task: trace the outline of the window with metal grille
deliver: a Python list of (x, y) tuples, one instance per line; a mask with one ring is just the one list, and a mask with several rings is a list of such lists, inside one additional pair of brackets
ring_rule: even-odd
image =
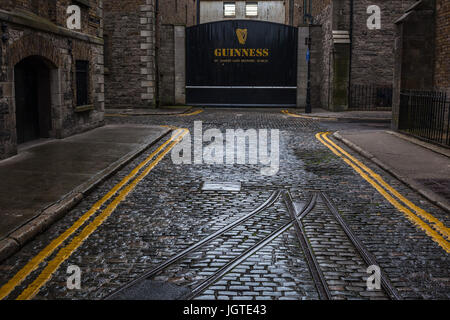
[(235, 17), (236, 11), (236, 7), (235, 2), (225, 2), (224, 5), (224, 17)]
[(89, 101), (88, 88), (89, 66), (89, 61), (77, 60), (76, 63), (76, 90), (77, 102), (77, 106), (87, 105)]
[(254, 17), (258, 16), (258, 3), (256, 2), (247, 2), (246, 5), (246, 16), (249, 17)]

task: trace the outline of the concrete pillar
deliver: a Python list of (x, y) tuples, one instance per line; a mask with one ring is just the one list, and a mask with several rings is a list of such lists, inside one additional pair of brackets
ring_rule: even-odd
[(308, 48), (306, 40), (309, 36), (309, 27), (305, 26), (306, 27), (299, 27), (298, 34), (298, 44), (297, 67), (297, 108), (306, 108), (307, 83), (307, 72), (308, 64), (306, 59), (307, 49)]
[(174, 36), (175, 50), (174, 48), (175, 56), (175, 104), (179, 104), (184, 105), (186, 102), (186, 95), (185, 91), (186, 81), (186, 51), (185, 44), (186, 46), (185, 37), (185, 26), (174, 26)]

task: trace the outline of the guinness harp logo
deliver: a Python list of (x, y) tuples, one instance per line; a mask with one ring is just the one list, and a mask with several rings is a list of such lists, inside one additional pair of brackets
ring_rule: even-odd
[(248, 29), (236, 29), (236, 32), (238, 40), (241, 45), (245, 45), (246, 41), (247, 41), (248, 33)]

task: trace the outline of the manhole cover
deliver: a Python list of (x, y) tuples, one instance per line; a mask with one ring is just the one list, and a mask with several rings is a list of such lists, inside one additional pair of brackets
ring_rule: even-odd
[(207, 181), (205, 182), (204, 182), (202, 187), (202, 191), (240, 191), (241, 189), (241, 183), (239, 182), (215, 182)]

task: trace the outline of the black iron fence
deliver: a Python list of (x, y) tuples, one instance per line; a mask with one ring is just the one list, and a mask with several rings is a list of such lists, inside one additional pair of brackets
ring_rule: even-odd
[(350, 86), (349, 108), (350, 110), (381, 111), (388, 111), (392, 110), (392, 100), (393, 90), (392, 86), (370, 85), (363, 85), (355, 84)]
[(442, 92), (428, 91), (423, 91), (405, 90), (401, 92), (400, 99), (399, 122), (399, 129), (407, 133), (411, 134), (429, 141), (445, 145), (450, 146), (450, 120), (449, 103), (446, 94)]

